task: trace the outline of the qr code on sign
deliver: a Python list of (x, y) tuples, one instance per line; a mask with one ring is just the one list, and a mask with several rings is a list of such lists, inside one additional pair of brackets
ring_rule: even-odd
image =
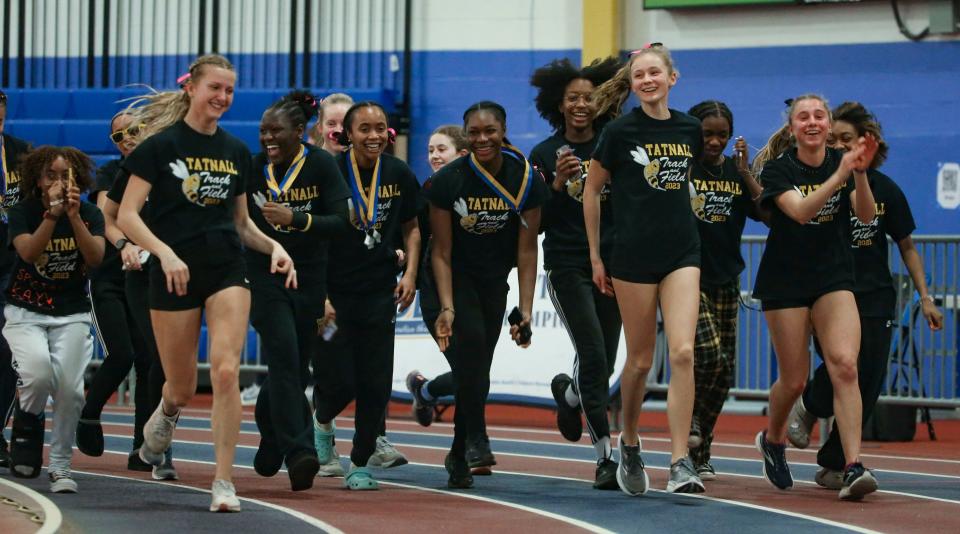
[(954, 191), (958, 189), (958, 176), (960, 173), (957, 169), (950, 168), (948, 169), (944, 169), (943, 176), (943, 189), (945, 190)]

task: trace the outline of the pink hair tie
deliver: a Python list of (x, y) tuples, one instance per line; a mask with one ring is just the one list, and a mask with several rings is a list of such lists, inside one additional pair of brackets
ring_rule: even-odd
[(392, 144), (396, 142), (396, 135), (397, 137), (396, 131), (392, 128), (388, 128), (387, 133), (388, 131), (388, 142)]
[(660, 42), (651, 42), (647, 43), (640, 49), (635, 50), (629, 53), (629, 57), (640, 53), (646, 50), (654, 48), (662, 48), (664, 45)]
[(336, 141), (339, 136), (341, 132), (342, 131), (331, 130), (327, 135), (328, 140)]
[(186, 83), (191, 77), (191, 74), (188, 72), (178, 77), (176, 81), (178, 85), (178, 86), (183, 87)]

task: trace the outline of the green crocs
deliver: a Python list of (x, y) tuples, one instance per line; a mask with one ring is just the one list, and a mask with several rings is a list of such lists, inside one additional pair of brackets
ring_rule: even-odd
[(367, 467), (358, 467), (351, 464), (350, 470), (346, 476), (344, 482), (345, 486), (351, 490), (363, 491), (374, 490), (378, 490), (378, 482), (374, 479)]

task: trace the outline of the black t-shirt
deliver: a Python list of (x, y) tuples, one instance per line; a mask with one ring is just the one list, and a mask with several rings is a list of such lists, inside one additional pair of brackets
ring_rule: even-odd
[(125, 160), (122, 166), (132, 174), (139, 176), (153, 185), (150, 194), (152, 215), (151, 230), (159, 239), (176, 250), (176, 245), (208, 233), (220, 231), (236, 235), (234, 220), (235, 197), (244, 194), (250, 174), (251, 154), (244, 143), (221, 128), (210, 136), (193, 130), (182, 120), (142, 142)]
[[(90, 273), (90, 279), (95, 280), (102, 280), (107, 279), (123, 281), (122, 263), (119, 252), (111, 242), (107, 239), (104, 255), (100, 265)], [(96, 199), (99, 193), (108, 194), (116, 181), (118, 174), (123, 173), (127, 181), (129, 175), (122, 170), (122, 158), (117, 158), (109, 161), (97, 169), (95, 184), (90, 196), (91, 200)]]
[[(437, 208), (451, 212), (452, 230), (451, 266), (455, 276), (462, 273), (481, 279), (504, 279), (516, 264), (520, 221), (520, 216), (488, 185), (478, 176), (469, 163), (469, 156), (464, 156), (446, 165), (435, 174), (428, 195), (430, 203)], [(524, 178), (524, 162), (504, 154), (502, 166), (494, 178), (512, 195), (518, 195)], [(526, 200), (521, 208), (521, 212), (540, 207), (546, 202), (548, 194), (546, 186), (537, 172), (533, 171)]]
[[(598, 140), (598, 135), (584, 143), (573, 143), (566, 140), (562, 133), (557, 133), (538, 144), (530, 153), (530, 162), (540, 170), (548, 187), (556, 177), (557, 149), (565, 145), (569, 145), (580, 162), (581, 178), (568, 182), (562, 192), (547, 188), (550, 197), (543, 210), (542, 225), (545, 229), (545, 238), (543, 244), (544, 268), (548, 270), (566, 267), (590, 268), (589, 249), (583, 215), (583, 190), (592, 155)], [(601, 194), (600, 253), (605, 262), (609, 260), (615, 237), (613, 209), (610, 199), (610, 184), (604, 184)]]
[(821, 210), (806, 224), (799, 224), (780, 210), (775, 201), (776, 197), (787, 191), (796, 191), (805, 196), (815, 190), (837, 170), (842, 154), (838, 151), (828, 148), (823, 163), (814, 169), (797, 160), (796, 149), (792, 149), (764, 165), (760, 178), (764, 189), (760, 201), (771, 210), (770, 230), (755, 281), (754, 297), (760, 299), (802, 299), (820, 296), (823, 291), (846, 288), (853, 290), (854, 277), (849, 228), (850, 194), (853, 189), (852, 177), (844, 186), (836, 190)]
[(701, 243), (701, 285), (715, 286), (727, 284), (736, 279), (745, 266), (740, 250), (741, 239), (747, 215), (756, 219), (750, 194), (732, 158), (725, 158), (720, 166), (704, 165), (698, 159), (693, 164), (690, 179), (690, 203), (697, 221)]
[(870, 170), (867, 175), (876, 204), (876, 216), (870, 224), (863, 224), (852, 212), (850, 218), (852, 246), (856, 279), (855, 291), (860, 315), (870, 317), (892, 318), (896, 302), (896, 298), (888, 262), (888, 248), (886, 236), (890, 236), (895, 243), (909, 237), (916, 227), (910, 208), (902, 191), (892, 179), (877, 170)]
[[(291, 177), (286, 191), (275, 200), (268, 184), (267, 166), (269, 162), (265, 154), (259, 153), (253, 159), (254, 178), (247, 182), (248, 210), (253, 221), (265, 234), (279, 242), (293, 259), (301, 278), (321, 279), (325, 276), (329, 242), (326, 236), (318, 235), (313, 231), (320, 226), (313, 224), (313, 217), (333, 213), (332, 205), (350, 197), (350, 193), (333, 156), (323, 150), (304, 146), (306, 153), (300, 171)], [(283, 204), (295, 212), (291, 226), (281, 227), (269, 224), (264, 217), (253, 196), (259, 192), (266, 200)], [(246, 253), (250, 268), (269, 269), (270, 260), (268, 255), (248, 249)], [(274, 169), (274, 178), (280, 186), (287, 169)]]
[(639, 106), (609, 123), (602, 132), (593, 157), (611, 174), (611, 189), (616, 235), (611, 260), (607, 266), (609, 273), (618, 279), (670, 272), (682, 260), (699, 252), (699, 235), (691, 208), (687, 175), (691, 162), (701, 153), (702, 137), (700, 122), (687, 114), (671, 109), (669, 120), (657, 120), (648, 116)]
[[(4, 175), (0, 178), (3, 182), (3, 190), (0, 194), (0, 238), (3, 242), (7, 241), (8, 224), (7, 219), (7, 211), (19, 202), (21, 197), (20, 186), (20, 178), (18, 170), (19, 161), (30, 149), (29, 143), (6, 134), (2, 134), (3, 151), (2, 166)], [(16, 257), (15, 253), (4, 247), (0, 247), (0, 272), (8, 272), (12, 266)]]
[[(57, 222), (50, 241), (36, 262), (29, 264), (18, 257), (9, 283), (6, 289), (7, 302), (34, 312), (54, 316), (63, 316), (89, 311), (90, 307), (86, 291), (87, 271), (68, 218), (64, 213)], [(23, 201), (9, 210), (9, 248), (13, 249), (13, 241), (19, 234), (33, 234), (43, 221), (44, 208), (41, 199), (31, 198)], [(104, 236), (104, 218), (97, 207), (83, 201), (80, 206), (80, 216), (93, 236)]]
[[(358, 213), (359, 207), (353, 203), (350, 214), (352, 229), (330, 242), (330, 259), (327, 271), (328, 291), (332, 293), (367, 293), (395, 287), (397, 282), (396, 276), (399, 270), (394, 245), (400, 238), (402, 224), (416, 218), (419, 183), (413, 172), (402, 160), (384, 153), (380, 158), (379, 202), (374, 217), (373, 229), (379, 234), (380, 240), (371, 248), (366, 247), (367, 232), (362, 229)], [(349, 187), (350, 173), (347, 167), (350, 163), (348, 151), (335, 157), (345, 184)], [(373, 169), (360, 169), (360, 177), (364, 193), (370, 192), (373, 176)]]

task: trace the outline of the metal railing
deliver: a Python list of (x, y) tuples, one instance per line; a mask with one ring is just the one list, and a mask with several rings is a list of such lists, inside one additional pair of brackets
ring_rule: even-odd
[[(894, 329), (883, 393), (879, 402), (933, 407), (960, 408), (960, 363), (958, 355), (958, 328), (960, 314), (960, 236), (954, 235), (914, 236), (913, 241), (924, 264), (927, 285), (944, 315), (943, 329), (934, 333), (927, 327), (913, 282), (901, 260), (898, 246), (888, 241), (890, 266), (897, 295), (896, 313), (892, 322)], [(740, 398), (766, 399), (778, 372), (776, 359), (759, 302), (751, 297), (753, 283), (766, 240), (765, 236), (744, 236), (741, 248), (747, 266), (741, 276), (741, 304), (738, 323), (736, 376), (730, 395)], [(653, 369), (649, 376), (648, 390), (666, 392), (669, 379), (665, 337), (660, 329)], [(811, 345), (811, 375), (820, 362), (819, 357)]]

